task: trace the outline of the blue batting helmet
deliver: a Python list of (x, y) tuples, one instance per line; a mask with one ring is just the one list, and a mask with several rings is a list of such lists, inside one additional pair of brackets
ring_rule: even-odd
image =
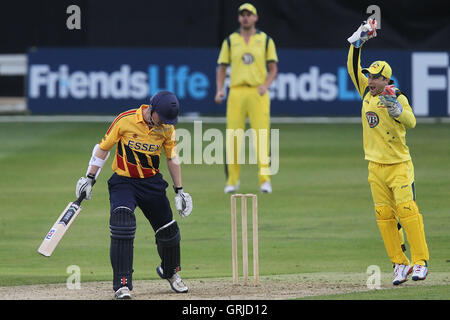
[(172, 93), (168, 91), (159, 91), (151, 97), (149, 102), (152, 107), (152, 110), (157, 112), (159, 116), (163, 123), (168, 124), (176, 124), (178, 121), (179, 106), (179, 102), (176, 96)]

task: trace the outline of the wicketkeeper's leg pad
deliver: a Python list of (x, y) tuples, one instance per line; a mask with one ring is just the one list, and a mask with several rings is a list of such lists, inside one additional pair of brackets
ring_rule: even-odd
[(398, 222), (397, 227), (399, 234), (400, 241), (403, 253), (404, 252), (406, 251), (405, 240), (403, 229), (400, 223), (399, 224)]
[(136, 225), (136, 221), (134, 213), (132, 210), (126, 207), (118, 207), (111, 212), (110, 223), (110, 236), (111, 240), (110, 251), (110, 258), (113, 271), (113, 288), (116, 292), (120, 287), (126, 286), (132, 291), (133, 255), (133, 244), (135, 236)]
[(401, 244), (401, 240), (399, 234), (398, 227), (398, 221), (394, 214), (393, 209), (389, 206), (375, 206), (375, 208), (377, 223), (379, 229), (387, 252), (390, 259), (393, 264), (400, 264), (409, 265), (409, 260), (405, 255), (402, 249)]
[(181, 271), (180, 260), (181, 262), (180, 253), (180, 245), (181, 237), (179, 228), (176, 220), (172, 220), (171, 222), (163, 226), (157, 230), (155, 234), (157, 249), (161, 259), (161, 266), (163, 270), (164, 274), (164, 278), (171, 278), (175, 272)]
[(415, 201), (412, 200), (407, 202), (398, 204), (396, 209), (399, 216), (402, 225), (405, 230), (410, 247), (412, 263), (425, 265), (425, 262), (429, 260), (429, 253), (426, 241), (424, 229), (423, 218), (422, 214), (419, 213), (419, 210)]

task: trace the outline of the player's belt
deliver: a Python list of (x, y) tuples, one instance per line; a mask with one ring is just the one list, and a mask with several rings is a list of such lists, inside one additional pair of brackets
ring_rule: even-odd
[(256, 88), (260, 85), (259, 84), (257, 85), (243, 84), (239, 84), (241, 85), (236, 85), (229, 87), (232, 88)]

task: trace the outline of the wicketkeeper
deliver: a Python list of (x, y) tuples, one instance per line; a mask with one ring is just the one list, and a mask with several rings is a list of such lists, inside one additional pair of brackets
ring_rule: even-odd
[(116, 152), (112, 166), (114, 173), (108, 181), (110, 200), (110, 258), (113, 271), (113, 287), (116, 299), (131, 299), (133, 264), (133, 245), (136, 227), (135, 208), (139, 206), (155, 232), (157, 249), (162, 263), (155, 269), (160, 277), (168, 280), (172, 289), (178, 293), (188, 292), (188, 288), (184, 283), (178, 273), (180, 269), (180, 232), (177, 222), (173, 217), (169, 201), (166, 195), (168, 184), (163, 178), (159, 170), (161, 152), (164, 148), (168, 169), (173, 180), (175, 195), (175, 205), (178, 212), (184, 218), (191, 213), (193, 206), (191, 196), (183, 191), (180, 167), (177, 156), (174, 124), (178, 122), (179, 102), (175, 95), (167, 91), (162, 91), (155, 94), (150, 100), (149, 105), (142, 105), (137, 109), (132, 109), (119, 114), (110, 126), (102, 140), (94, 148), (85, 177), (80, 178), (76, 187), (76, 196), (86, 191), (86, 200), (91, 198), (92, 188), (113, 146), (116, 146)]
[[(397, 285), (406, 281), (409, 274), (413, 271), (412, 280), (424, 280), (428, 273), (427, 263), (429, 259), (429, 253), (425, 237), (423, 219), (415, 200), (414, 168), (406, 141), (406, 129), (415, 128), (416, 120), (406, 95), (393, 85), (391, 68), (386, 61), (374, 61), (369, 68), (362, 69), (360, 65), (361, 47), (367, 40), (376, 36), (376, 21), (371, 19), (361, 25), (355, 33), (347, 39), (351, 43), (347, 62), (348, 72), (355, 86), (363, 101), (362, 112), (363, 139), (365, 159), (369, 161), (369, 181), (373, 198), (377, 223), (389, 257), (394, 266), (394, 277), (393, 284)], [(411, 252), (411, 264), (401, 248), (401, 241), (397, 227), (399, 219), (406, 233)]]

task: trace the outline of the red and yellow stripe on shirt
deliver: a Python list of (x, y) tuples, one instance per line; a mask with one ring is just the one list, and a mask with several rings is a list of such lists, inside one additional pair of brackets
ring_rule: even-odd
[(143, 119), (142, 111), (149, 106), (143, 104), (139, 109), (132, 109), (119, 114), (112, 123), (108, 129), (105, 135), (99, 144), (101, 149), (110, 151), (115, 144), (116, 146), (116, 154), (112, 166), (112, 170), (119, 175), (134, 178), (145, 178), (150, 177), (159, 172), (159, 168), (160, 156), (163, 148), (166, 156), (169, 159), (176, 155), (176, 150), (175, 129), (173, 125), (166, 125), (150, 128)]

